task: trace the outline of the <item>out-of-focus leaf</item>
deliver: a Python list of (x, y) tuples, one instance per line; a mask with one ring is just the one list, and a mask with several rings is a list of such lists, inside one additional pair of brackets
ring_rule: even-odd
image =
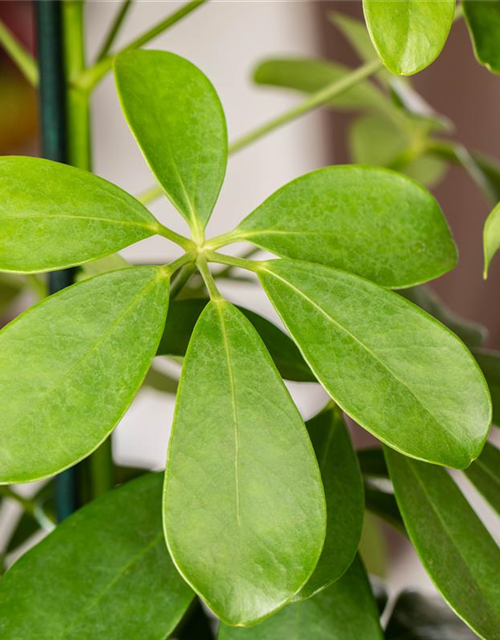
[(143, 385), (164, 393), (175, 395), (177, 392), (179, 380), (169, 374), (166, 373), (153, 366), (149, 370), (144, 380)]
[(24, 288), (24, 283), (22, 277), (14, 274), (0, 273), (0, 321), (11, 305)]
[(117, 253), (100, 259), (89, 262), (82, 265), (77, 276), (78, 281), (87, 279), (91, 277), (112, 271), (129, 267), (130, 263)]
[(471, 349), (481, 346), (487, 338), (488, 333), (486, 327), (472, 321), (462, 318), (449, 309), (432, 290), (429, 286), (420, 286), (399, 291), (401, 295), (415, 304), (438, 320), (446, 326), (466, 344)]
[(500, 0), (464, 0), (463, 7), (466, 20), (472, 40), (476, 57), (479, 62), (491, 71), (495, 73), (500, 73)]
[(417, 592), (408, 590), (400, 593), (395, 603), (385, 634), (386, 640), (476, 640), (477, 636), (465, 625), (439, 596), (421, 594)]
[(493, 424), (500, 427), (500, 352), (483, 349), (474, 349), (473, 354), (481, 369), (485, 377), (489, 387), (491, 395), (493, 410)]
[[(316, 382), (316, 379), (305, 362), (294, 342), (274, 324), (256, 313), (242, 307), (238, 307), (243, 314), (249, 319), (261, 337), (283, 378), (294, 381), (311, 382)], [(165, 355), (184, 356), (186, 352), (194, 327), (208, 300), (204, 299), (197, 299), (175, 300), (171, 302), (164, 332), (158, 350), (157, 355)]]
[(0, 581), (0, 637), (4, 640), (53, 640), (57, 639), (88, 640), (92, 639), (121, 640), (127, 639), (158, 640), (165, 638), (175, 627), (192, 600), (193, 593), (180, 577), (170, 559), (164, 542), (161, 517), (162, 474), (148, 474), (94, 501), (68, 518), (46, 538), (18, 560)]
[(352, 563), (358, 548), (362, 530), (364, 509), (363, 484), (358, 464), (341, 411), (337, 408), (328, 408), (306, 423), (319, 464), (325, 493), (327, 510), (327, 529), (324, 547), (316, 568), (306, 584), (293, 599), (302, 600), (310, 597), (327, 587), (341, 577)]
[(404, 0), (396, 2), (389, 0), (363, 0), (364, 15), (372, 41), (386, 67), (394, 74), (411, 75), (423, 70), (437, 58), (445, 44), (453, 22), (455, 7), (455, 0)]
[(411, 159), (405, 159), (412, 145), (411, 132), (406, 128), (399, 127), (390, 119), (376, 115), (368, 115), (355, 120), (350, 128), (349, 139), (351, 157), (354, 163), (385, 167), (395, 167), (415, 180), (429, 187), (436, 185), (443, 177), (446, 170), (446, 163), (432, 154), (423, 154)]
[(410, 539), (432, 581), (455, 612), (484, 640), (500, 640), (500, 550), (459, 489), (446, 470), (436, 466), (416, 461), (385, 448), (385, 453), (398, 504)]
[(493, 445), (487, 442), (480, 457), (467, 468), (464, 472), (469, 480), (473, 483), (476, 488), (484, 497), (496, 511), (500, 515), (500, 450)]
[(365, 514), (363, 531), (359, 549), (359, 553), (364, 563), (369, 574), (378, 577), (382, 579), (386, 577), (389, 561), (389, 552), (385, 534), (382, 528), (382, 522), (368, 511)]
[[(254, 73), (254, 80), (257, 84), (274, 86), (296, 90), (307, 93), (314, 93), (329, 85), (342, 79), (353, 71), (349, 68), (334, 62), (317, 59), (291, 58), (265, 60), (260, 63)], [(368, 79), (359, 83), (353, 88), (341, 93), (331, 100), (328, 104), (335, 109), (373, 111), (384, 113), (390, 112), (394, 108), (388, 98)]]
[(361, 560), (357, 558), (341, 579), (320, 593), (307, 600), (289, 605), (259, 625), (246, 629), (221, 625), (218, 640), (290, 640), (295, 638), (317, 640), (382, 640), (383, 636), (379, 621), (377, 606)]

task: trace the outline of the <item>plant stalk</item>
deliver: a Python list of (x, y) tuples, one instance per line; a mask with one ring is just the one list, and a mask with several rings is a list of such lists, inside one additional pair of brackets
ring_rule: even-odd
[(0, 21), (0, 44), (29, 82), (34, 86), (38, 86), (38, 69), (35, 60), (2, 21)]
[(111, 69), (115, 58), (118, 54), (141, 47), (181, 20), (199, 7), (209, 1), (207, 0), (193, 0), (186, 4), (155, 26), (131, 42), (116, 54), (108, 55), (86, 70), (73, 80), (74, 86), (85, 92), (91, 91), (104, 77)]
[(116, 15), (113, 23), (105, 39), (97, 56), (96, 61), (99, 62), (105, 58), (110, 52), (131, 7), (133, 0), (122, 0), (122, 3)]

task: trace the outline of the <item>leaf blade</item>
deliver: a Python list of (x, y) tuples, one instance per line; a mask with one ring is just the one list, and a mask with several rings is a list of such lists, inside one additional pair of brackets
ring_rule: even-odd
[(27, 273), (56, 270), (80, 264), (109, 255), (125, 247), (155, 234), (159, 224), (144, 206), (120, 188), (101, 178), (83, 170), (43, 159), (13, 156), (0, 158), (0, 196), (2, 203), (0, 218), (2, 229), (0, 240), (0, 271)]
[(318, 170), (294, 180), (277, 191), (240, 223), (235, 232), (239, 237), (282, 257), (315, 262), (354, 273), (390, 288), (404, 288), (439, 276), (456, 266), (456, 249), (444, 217), (436, 201), (424, 188), (403, 175), (384, 169), (360, 166), (335, 166)]
[(471, 355), (457, 338), (433, 319), (397, 295), (350, 274), (310, 263), (286, 260), (274, 260), (264, 264), (258, 271), (259, 278), (267, 294), (315, 375), (338, 405), (362, 426), (388, 445), (413, 457), (457, 468), (465, 468), (479, 454), (488, 434), (491, 416), (491, 405), (486, 382)]
[(475, 55), (478, 62), (486, 67), (490, 71), (494, 73), (500, 73), (500, 50), (498, 43), (500, 36), (500, 3), (497, 1), (465, 0), (463, 4), (464, 14), (472, 41)]
[(476, 488), (484, 497), (498, 514), (500, 514), (500, 450), (493, 445), (487, 442), (482, 453), (476, 461), (471, 464), (464, 472), (466, 476)]
[[(168, 305), (168, 281), (158, 267), (134, 267), (105, 274), (74, 285), (36, 305), (17, 318), (0, 333), (0, 345), (3, 355), (0, 365), (0, 383), (4, 392), (0, 400), (0, 410), (3, 417), (0, 430), (3, 445), (0, 452), (0, 483), (27, 482), (54, 474), (88, 455), (107, 437), (125, 412), (139, 388), (155, 354), (165, 319)], [(27, 451), (26, 442), (32, 444)]]
[(349, 434), (341, 413), (338, 409), (328, 408), (306, 423), (307, 428), (319, 463), (325, 493), (327, 510), (327, 527), (325, 543), (319, 560), (313, 573), (306, 584), (295, 597), (293, 601), (300, 601), (311, 597), (327, 588), (342, 577), (353, 561), (359, 545), (363, 525), (364, 499), (363, 483), (359, 467)]
[[(94, 501), (70, 517), (45, 539), (25, 555), (9, 570), (0, 583), (0, 633), (6, 639), (35, 637), (45, 640), (63, 638), (82, 640), (104, 636), (110, 640), (141, 637), (145, 640), (161, 640), (172, 631), (192, 600), (193, 594), (177, 573), (164, 546), (159, 505), (161, 500), (162, 474), (148, 474)], [(134, 613), (130, 615), (132, 596)]]
[(319, 640), (382, 640), (383, 636), (378, 617), (378, 610), (363, 565), (358, 557), (340, 580), (320, 593), (307, 600), (287, 606), (272, 617), (256, 627), (244, 629), (221, 625), (218, 640), (246, 639), (251, 640), (288, 640), (292, 638), (312, 638)]
[[(227, 132), (223, 110), (214, 87), (202, 72), (190, 62), (174, 54), (162, 51), (136, 50), (120, 54), (115, 61), (115, 79), (124, 114), (149, 166), (168, 197), (198, 234), (204, 229), (217, 200), (225, 175), (227, 160)], [(148, 104), (148, 109), (144, 110), (144, 104)]]
[(437, 588), (451, 607), (480, 637), (492, 640), (500, 639), (500, 586), (498, 582), (500, 567), (500, 550), (445, 469), (411, 460), (386, 448), (385, 453), (398, 504), (410, 538), (427, 572)]
[[(166, 488), (164, 515), (167, 544), (176, 565), (185, 579), (223, 621), (243, 625), (254, 623), (278, 609), (300, 589), (310, 576), (320, 555), (325, 533), (325, 506), (319, 471), (312, 447), (301, 419), (260, 340), (248, 320), (230, 304), (219, 300), (208, 303), (197, 324), (185, 360), (167, 459)], [(296, 478), (300, 469), (301, 485), (294, 486), (291, 475)], [(203, 407), (191, 401), (193, 397), (204, 397)]]
[(394, 74), (403, 75), (412, 75), (424, 69), (437, 58), (444, 46), (453, 22), (455, 7), (455, 0), (441, 0), (437, 3), (433, 0), (403, 0), (396, 3), (391, 0), (363, 0), (363, 6), (366, 23), (373, 43), (386, 67)]

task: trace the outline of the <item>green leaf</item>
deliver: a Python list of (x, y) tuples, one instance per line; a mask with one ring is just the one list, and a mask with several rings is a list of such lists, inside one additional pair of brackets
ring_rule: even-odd
[[(254, 73), (254, 81), (258, 84), (292, 89), (310, 94), (315, 93), (328, 85), (339, 81), (352, 72), (350, 68), (334, 62), (319, 59), (297, 58), (278, 58), (263, 61), (259, 64)], [(333, 108), (343, 110), (365, 110), (385, 113), (393, 109), (390, 100), (370, 81), (364, 80), (351, 89), (341, 93), (328, 103)]]
[(287, 606), (262, 624), (248, 629), (233, 628), (221, 624), (218, 640), (289, 640), (297, 638), (319, 640), (382, 640), (383, 636), (379, 623), (377, 606), (361, 561), (357, 558), (341, 579), (324, 591), (305, 601)]
[(378, 168), (355, 166), (335, 166), (318, 170), (296, 179), (273, 194), (241, 223), (235, 232), (237, 237), (284, 257), (311, 261), (349, 271), (390, 288), (406, 287), (435, 278), (453, 268), (457, 259), (456, 249), (446, 221), (438, 204), (429, 192), (401, 174)]
[(472, 40), (474, 50), (477, 60), (491, 71), (495, 73), (500, 73), (500, 0), (464, 0), (463, 7), (466, 20)]
[(493, 258), (499, 249), (500, 247), (500, 202), (490, 214), (485, 222), (483, 234), (484, 262), (484, 277), (486, 278), (488, 273), (489, 267)]
[(141, 384), (154, 357), (164, 324), (168, 305), (168, 280), (159, 267), (137, 267), (108, 273), (72, 286), (29, 309), (0, 332), (0, 385), (2, 392), (0, 399), (0, 441), (0, 483), (27, 482), (54, 474), (82, 459), (104, 441), (125, 413)]
[(453, 22), (455, 7), (455, 0), (390, 0), (363, 0), (363, 5), (366, 23), (373, 43), (384, 64), (392, 73), (402, 75), (412, 75), (424, 69), (437, 58), (444, 46)]
[(294, 599), (301, 600), (308, 598), (321, 591), (339, 579), (352, 563), (359, 545), (363, 523), (364, 501), (363, 484), (357, 460), (341, 413), (337, 408), (325, 410), (306, 423), (320, 467), (327, 505), (327, 529), (325, 542), (322, 553), (314, 572), (306, 584)]
[(455, 615), (439, 596), (418, 593), (408, 590), (401, 592), (396, 601), (385, 634), (386, 640), (476, 640), (477, 636)]
[(411, 288), (398, 292), (404, 297), (424, 310), (450, 329), (454, 333), (470, 348), (480, 347), (486, 339), (488, 334), (486, 327), (479, 324), (463, 318), (457, 315), (444, 305), (436, 293), (427, 286), (421, 286), (419, 287)]
[(500, 514), (500, 450), (491, 444), (487, 442), (480, 457), (474, 462), (464, 471), (467, 477), (496, 511)]
[(493, 422), (496, 426), (500, 426), (500, 352), (483, 349), (479, 350), (475, 349), (473, 354), (481, 369), (489, 386), (492, 401), (493, 411)]
[(479, 455), (489, 430), (491, 413), (489, 394), (484, 378), (470, 353), (454, 335), (436, 321), (400, 296), (350, 274), (310, 263), (274, 260), (261, 265), (258, 274), (262, 285), (315, 375), (338, 405), (362, 426), (388, 445), (413, 457), (453, 467), (464, 468)]
[[(256, 313), (242, 307), (237, 307), (248, 318), (260, 335), (282, 377), (289, 380), (305, 382), (315, 382), (316, 379), (305, 362), (294, 342), (275, 325)], [(187, 299), (171, 302), (166, 325), (158, 350), (158, 355), (165, 355), (184, 356), (186, 352), (193, 330), (198, 319), (208, 301), (204, 299)]]
[(422, 154), (411, 160), (405, 161), (405, 155), (412, 144), (412, 138), (407, 126), (403, 129), (387, 118), (375, 115), (362, 117), (355, 120), (350, 129), (349, 139), (351, 157), (354, 163), (385, 167), (396, 166), (407, 175), (418, 182), (429, 187), (436, 185), (443, 177), (446, 170), (446, 163), (432, 154)]
[(163, 538), (160, 508), (162, 474), (148, 474), (96, 500), (67, 519), (50, 535), (21, 558), (0, 581), (0, 636), (5, 640), (36, 638), (40, 640), (85, 640), (101, 638), (108, 640), (140, 639), (145, 640), (162, 640), (173, 630), (192, 600), (193, 594), (177, 573), (168, 555)]
[(4, 321), (4, 314), (9, 311), (9, 308), (22, 291), (24, 283), (22, 277), (11, 274), (6, 274), (0, 273), (0, 313), (2, 317)]
[(154, 175), (173, 204), (186, 219), (195, 233), (201, 234), (209, 219), (218, 197), (225, 175), (228, 149), (226, 124), (223, 110), (216, 91), (205, 75), (189, 61), (174, 54), (162, 51), (145, 51), (137, 50), (120, 54), (115, 61), (115, 78), (122, 107), (130, 127)]
[[(357, 54), (362, 62), (368, 62), (377, 58), (377, 53), (371, 40), (365, 24), (362, 21), (345, 14), (331, 11), (328, 15), (329, 21), (338, 28)], [(382, 72), (384, 78), (389, 78), (390, 76), (384, 69)]]
[(309, 579), (321, 554), (326, 528), (325, 502), (318, 465), (304, 424), (256, 331), (242, 313), (225, 301), (217, 299), (206, 306), (195, 328), (184, 363), (168, 454), (164, 519), (169, 550), (181, 574), (221, 620), (229, 624), (248, 625), (267, 617), (293, 597)]
[(0, 270), (21, 273), (49, 271), (79, 264), (105, 256), (156, 233), (160, 225), (144, 206), (120, 188), (88, 172), (76, 168), (42, 159), (25, 157), (1, 157), (0, 162), (0, 222), (2, 230), (0, 237)]
[(454, 611), (484, 640), (499, 640), (500, 633), (500, 550), (445, 469), (411, 460), (386, 448), (385, 453), (398, 504), (410, 538), (425, 568), (436, 587)]

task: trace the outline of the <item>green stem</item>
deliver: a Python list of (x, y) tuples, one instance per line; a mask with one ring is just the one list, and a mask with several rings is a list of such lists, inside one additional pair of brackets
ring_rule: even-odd
[[(229, 154), (235, 153), (248, 146), (273, 131), (291, 122), (325, 104), (337, 96), (347, 91), (382, 68), (382, 62), (377, 59), (366, 63), (341, 79), (330, 84), (310, 96), (303, 102), (233, 142), (229, 147)], [(163, 194), (163, 190), (159, 186), (150, 188), (137, 197), (144, 204), (148, 204)]]
[(15, 501), (23, 508), (23, 510), (32, 516), (44, 530), (50, 531), (54, 528), (54, 524), (50, 518), (45, 513), (41, 507), (37, 502), (24, 497), (14, 491), (8, 486), (2, 485), (4, 486), (0, 486), (0, 495)]
[(97, 56), (96, 61), (99, 62), (107, 56), (113, 45), (119, 33), (127, 15), (132, 5), (133, 0), (123, 0), (119, 10), (115, 17), (115, 18)]
[(116, 55), (131, 50), (139, 48), (153, 39), (166, 30), (174, 25), (199, 7), (209, 1), (207, 0), (192, 0), (179, 9), (164, 20), (131, 42), (116, 54), (107, 56), (83, 72), (74, 81), (74, 85), (81, 90), (87, 92), (91, 91), (103, 78), (111, 69)]
[(207, 260), (210, 262), (219, 264), (228, 265), (232, 267), (236, 267), (251, 271), (256, 273), (266, 264), (265, 261), (252, 261), (241, 258), (221, 254), (211, 251), (207, 251), (205, 255)]
[(222, 297), (220, 293), (217, 288), (215, 281), (211, 273), (206, 260), (204, 257), (200, 256), (197, 261), (197, 266), (198, 270), (202, 277), (206, 287), (212, 300), (220, 300)]
[(1, 20), (0, 23), (0, 44), (9, 56), (15, 63), (26, 78), (33, 86), (37, 87), (39, 79), (37, 65), (34, 59)]
[(177, 233), (165, 226), (159, 223), (156, 229), (156, 233), (166, 238), (180, 246), (186, 251), (192, 251), (196, 246), (194, 242), (186, 237), (181, 235)]

